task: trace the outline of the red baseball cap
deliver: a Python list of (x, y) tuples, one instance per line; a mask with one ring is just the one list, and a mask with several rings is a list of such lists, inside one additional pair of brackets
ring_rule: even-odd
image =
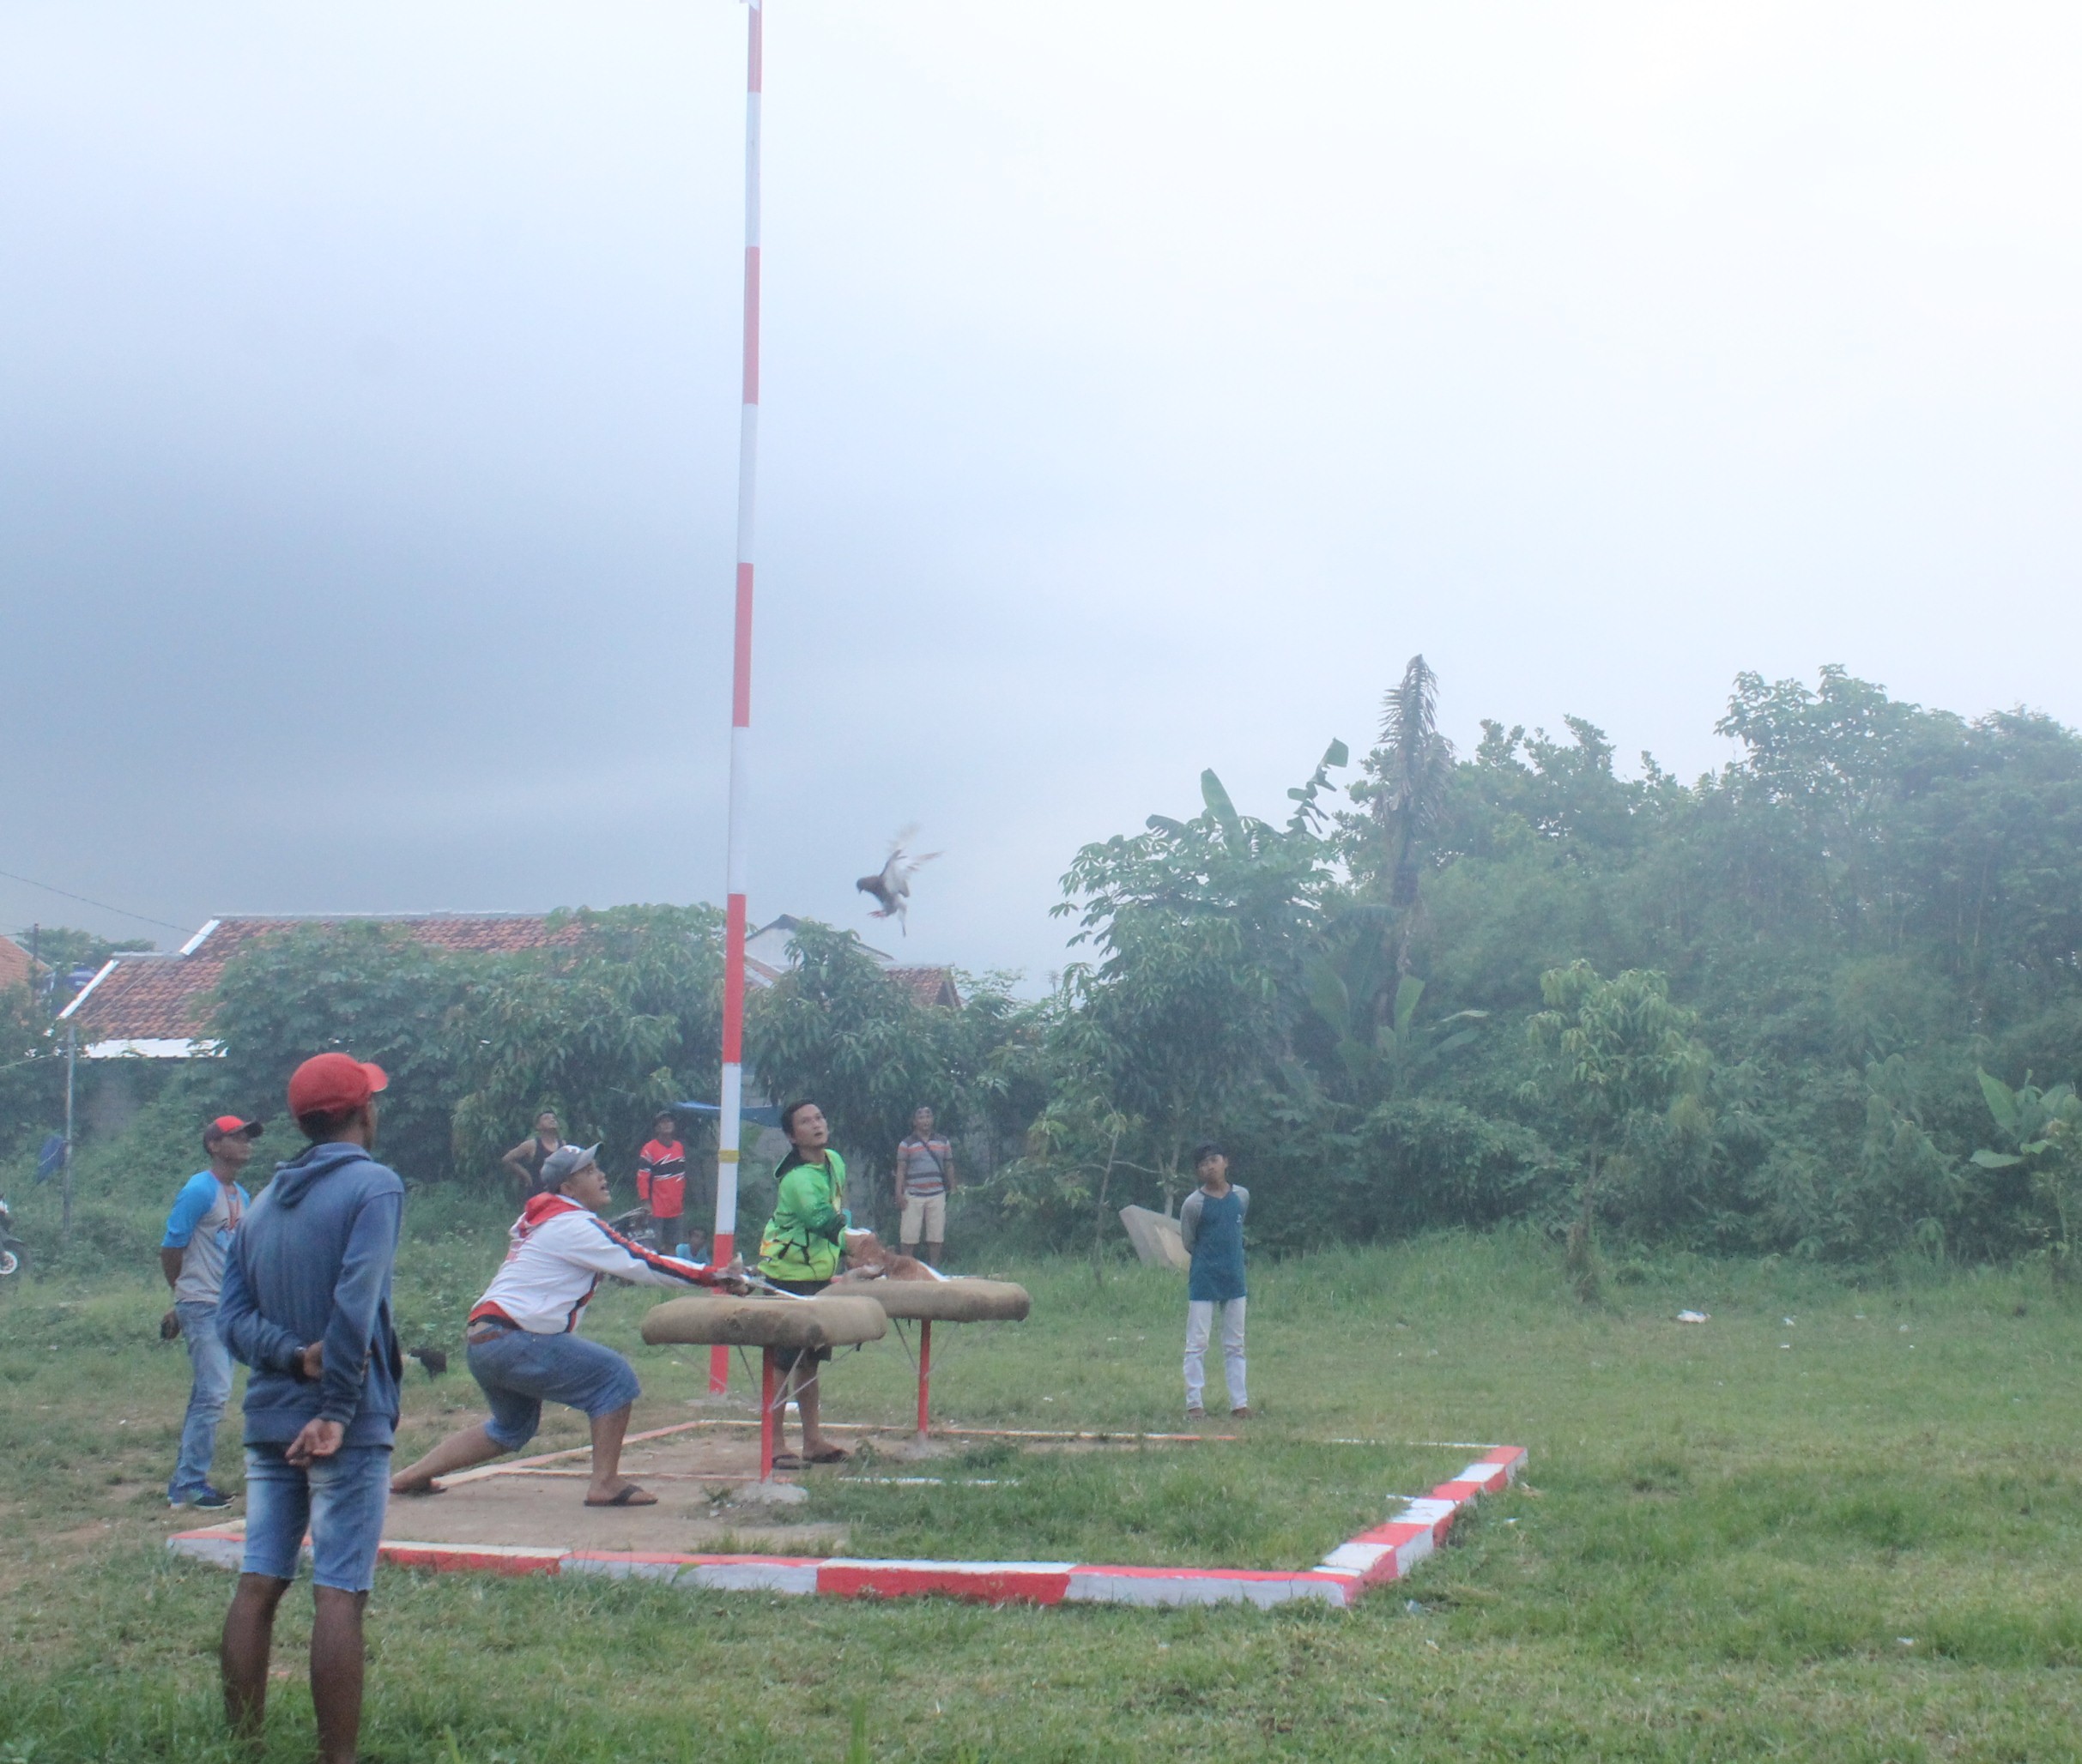
[(206, 1141), (234, 1135), (242, 1135), (250, 1139), (257, 1139), (263, 1132), (263, 1123), (257, 1120), (247, 1120), (227, 1114), (215, 1119), (204, 1128), (204, 1138)]
[(300, 1118), (307, 1115), (345, 1113), (360, 1108), (388, 1086), (387, 1076), (378, 1066), (356, 1060), (345, 1053), (330, 1052), (306, 1060), (290, 1078), (287, 1098), (291, 1115)]

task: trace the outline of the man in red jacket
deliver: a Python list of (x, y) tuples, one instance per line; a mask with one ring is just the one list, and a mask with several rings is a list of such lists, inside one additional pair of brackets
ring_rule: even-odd
[(636, 1179), (639, 1198), (649, 1204), (657, 1247), (669, 1255), (678, 1243), (688, 1241), (682, 1234), (687, 1163), (683, 1144), (679, 1137), (675, 1115), (671, 1111), (661, 1111), (652, 1123), (652, 1135), (640, 1151)]

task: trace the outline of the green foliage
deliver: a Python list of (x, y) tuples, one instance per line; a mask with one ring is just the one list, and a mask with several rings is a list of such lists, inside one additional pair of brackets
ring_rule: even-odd
[(2082, 1100), (2071, 1084), (2061, 1084), (2043, 1091), (2027, 1081), (2015, 1090), (1982, 1069), (1976, 1075), (1987, 1107), (2011, 1151), (1976, 1150), (1971, 1160), (1977, 1167), (1992, 1171), (2020, 1170), (2027, 1174), (2032, 1193), (2051, 1212), (2050, 1244), (2056, 1275), (2069, 1281), (2082, 1276), (2076, 1264), (2078, 1228), (2082, 1228)]
[(499, 1183), (498, 1158), (545, 1105), (559, 1107), (574, 1139), (604, 1140), (610, 1169), (627, 1167), (657, 1106), (711, 1091), (719, 1062), (720, 915), (710, 907), (634, 906), (560, 916), (552, 925), (575, 929), (576, 938), (542, 950), (499, 956), (442, 951), (380, 921), (300, 927), (243, 947), (223, 973), (211, 1023), (225, 1056), (209, 1068), (213, 1091), (226, 1105), (281, 1119), (287, 1076), (305, 1057), (336, 1047), (383, 1066), (391, 1080), (382, 1103), (383, 1154), (414, 1181), (460, 1175), (475, 1182)]
[(1551, 1084), (1566, 1109), (1578, 1120), (1593, 1146), (1613, 1144), (1640, 1117), (1662, 1111), (1683, 1094), (1696, 1090), (1709, 1066), (1709, 1055), (1693, 1036), (1698, 1014), (1670, 1002), (1667, 976), (1655, 971), (1631, 970), (1602, 980), (1588, 962), (1578, 961), (1541, 976), (1540, 992), (1546, 1008), (1531, 1018), (1528, 1027), (1534, 1045), (1546, 1057)]
[(1334, 885), (1314, 800), (1341, 749), (1334, 743), (1310, 783), (1291, 794), (1302, 806), (1284, 830), (1238, 813), (1213, 773), (1202, 774), (1203, 813), (1186, 822), (1152, 815), (1143, 835), (1084, 847), (1064, 879), (1066, 899), (1056, 912), (1079, 916), (1073, 944), (1091, 944), (1097, 959), (1074, 963), (1065, 970), (1051, 1047), (1059, 1084), (1105, 1095), (1120, 1114), (1140, 1123), (1141, 1161), (1159, 1171), (1167, 1208), (1181, 1187), (1178, 1163), (1188, 1143), (1213, 1130), (1238, 1092), (1277, 1069), (1302, 1004), (1301, 960)]
[(280, 1139), (269, 1143), (286, 1158), (300, 1142), (286, 1112), (286, 1084), (298, 1065), (315, 1054), (336, 1049), (381, 1066), (391, 1081), (380, 1103), (384, 1154), (402, 1170), (421, 1179), (448, 1173), (455, 1078), (456, 1020), (470, 983), (486, 967), (485, 958), (449, 954), (415, 939), (403, 927), (378, 921), (301, 926), (245, 945), (224, 969), (209, 1024), (225, 1056), (210, 1072), (222, 1106), (272, 1121)]
[[(1183, 1115), (1250, 1149), (1260, 1241), (1278, 1210), (1313, 1232), (1393, 1229), (1438, 1216), (1370, 1162), (1364, 1198), (1344, 1181), (1368, 1118), (1409, 1104), (1463, 1151), (1434, 1160), (1399, 1132), (1391, 1163), (1456, 1187), (1472, 1121), (1528, 1136), (1481, 1183), (1559, 1230), (1557, 1187), (1573, 1185), (1582, 1272), (1595, 1284), (1594, 1223), (1624, 1235), (1833, 1258), (2005, 1255), (2067, 1237), (2051, 1180), (2025, 1167), (1969, 1163), (1983, 1104), (1972, 1075), (1981, 1063), (2075, 1076), (2082, 1048), (2082, 738), (2048, 719), (2016, 712), (1970, 721), (1905, 704), (1833, 667), (1813, 686), (1741, 675), (1718, 731), (1740, 746), (1735, 759), (1688, 785), (1643, 756), (1637, 777), (1621, 777), (1606, 732), (1576, 716), (1556, 735), (1492, 721), (1469, 758), (1455, 763), (1437, 730), (1437, 683), (1419, 658), (1389, 696), (1381, 738), (1337, 813), (1321, 766), (1284, 834), (1249, 820), (1222, 791), (1196, 823), (1153, 819), (1148, 834), (1087, 847), (1066, 882), (1067, 905), (1106, 956), (1066, 999), (1052, 1042), (1061, 1076), (1146, 1124), (1136, 1159), (1162, 1164), (1160, 1144)], [(1224, 1047), (1213, 1030), (1249, 1023), (1252, 1046)]]
[(567, 1136), (580, 1144), (602, 1142), (602, 1166), (617, 1172), (629, 1169), (660, 1106), (709, 1095), (720, 1066), (722, 916), (711, 907), (639, 906), (554, 916), (553, 927), (569, 922), (579, 930), (577, 943), (489, 964), (453, 1016), (448, 1034), (453, 1079), (452, 1139), (457, 1167), (468, 1176), (497, 1181), (499, 1160), (543, 1106), (560, 1109)]
[(64, 1061), (63, 1042), (48, 1035), (49, 1019), (25, 986), (0, 988), (0, 1156), (4, 1156), (33, 1139), (63, 1127)]
[(918, 1106), (931, 1107), (943, 1131), (981, 1135), (986, 1146), (1008, 1111), (1038, 1107), (1042, 1098), (1032, 1065), (1036, 1032), (1034, 1012), (1013, 1000), (1003, 976), (961, 976), (965, 1001), (961, 1010), (920, 1006), (908, 989), (889, 976), (854, 933), (806, 920), (794, 931), (790, 971), (750, 1000), (746, 1024), (749, 1063), (761, 1087), (778, 1103), (802, 1098), (820, 1102), (854, 1179), (848, 1199), (857, 1217), (880, 1216), (897, 1146)]

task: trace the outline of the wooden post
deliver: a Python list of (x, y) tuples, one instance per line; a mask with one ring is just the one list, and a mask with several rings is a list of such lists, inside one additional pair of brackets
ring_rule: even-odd
[(930, 1319), (922, 1319), (920, 1326), (919, 1370), (917, 1426), (917, 1436), (922, 1439), (927, 1436), (929, 1430), (929, 1403), (932, 1322)]
[(760, 1411), (760, 1480), (763, 1483), (772, 1480), (775, 1450), (776, 1407), (778, 1397), (774, 1349), (768, 1347), (762, 1350), (762, 1388)]

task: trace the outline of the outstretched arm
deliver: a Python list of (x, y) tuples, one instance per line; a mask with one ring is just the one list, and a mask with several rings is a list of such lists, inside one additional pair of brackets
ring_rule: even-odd
[(642, 1284), (664, 1286), (712, 1286), (721, 1284), (717, 1272), (710, 1266), (656, 1254), (619, 1234), (596, 1217), (589, 1217), (559, 1229), (554, 1246), (558, 1254), (586, 1269)]

